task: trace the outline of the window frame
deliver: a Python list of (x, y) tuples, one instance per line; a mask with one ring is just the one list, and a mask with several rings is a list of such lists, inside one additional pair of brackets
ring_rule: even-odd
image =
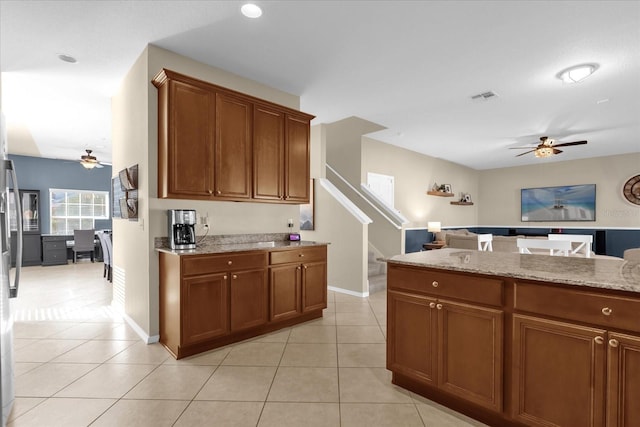
[[(73, 229), (91, 229), (95, 228), (95, 220), (108, 220), (110, 217), (110, 191), (100, 190), (65, 189), (57, 188), (49, 188), (49, 225), (50, 233), (56, 235), (68, 235), (73, 234)], [(64, 219), (64, 232), (59, 231), (59, 226), (54, 226), (54, 221)], [(64, 193), (64, 201), (60, 202), (54, 201), (53, 196), (57, 193)], [(64, 205), (65, 215), (54, 214), (54, 208), (60, 207), (60, 205)], [(90, 205), (93, 215), (83, 215), (83, 206)], [(95, 215), (95, 206), (104, 206), (104, 215)], [(69, 206), (77, 206), (78, 215), (69, 215)], [(91, 203), (83, 203), (83, 195), (91, 194)], [(77, 195), (77, 202), (69, 202), (70, 194)], [(96, 195), (101, 196), (105, 203), (95, 203)], [(78, 227), (69, 225), (70, 220), (77, 221)], [(91, 227), (83, 227), (83, 223), (86, 224), (86, 221), (91, 221)]]

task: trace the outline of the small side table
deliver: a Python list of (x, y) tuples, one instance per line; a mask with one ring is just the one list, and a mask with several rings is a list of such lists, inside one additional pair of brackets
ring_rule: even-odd
[(445, 243), (443, 242), (434, 242), (430, 243), (427, 243), (423, 244), (424, 251), (425, 250), (433, 250), (440, 249), (445, 246)]

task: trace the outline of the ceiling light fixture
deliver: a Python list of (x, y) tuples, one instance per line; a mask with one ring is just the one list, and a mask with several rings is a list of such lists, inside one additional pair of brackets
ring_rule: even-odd
[(598, 64), (581, 64), (566, 69), (558, 73), (557, 76), (559, 79), (566, 83), (577, 83), (583, 80), (595, 72), (598, 68)]
[(74, 64), (78, 62), (77, 59), (70, 55), (64, 54), (58, 54), (57, 56), (60, 60), (65, 62)]
[(535, 157), (539, 158), (543, 158), (550, 157), (554, 154), (553, 149), (553, 148), (549, 146), (550, 147), (544, 147), (536, 149), (534, 152)]
[(244, 4), (241, 8), (241, 11), (243, 15), (249, 18), (258, 18), (262, 15), (262, 11), (260, 7), (256, 5), (251, 3), (246, 3), (248, 4)]

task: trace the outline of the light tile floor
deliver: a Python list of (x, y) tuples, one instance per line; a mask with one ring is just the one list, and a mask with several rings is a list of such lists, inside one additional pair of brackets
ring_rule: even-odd
[(482, 424), (391, 384), (391, 374), (385, 368), (386, 292), (378, 292), (365, 299), (329, 292), (329, 302), (323, 318), (257, 338), (177, 361), (159, 344), (145, 345), (133, 331), (111, 307), (111, 284), (102, 278), (102, 263), (79, 262), (65, 266), (23, 268), (19, 299), (12, 301), (15, 318), (16, 399), (9, 426), (110, 426), (306, 426), (419, 426), (442, 427), (478, 426)]

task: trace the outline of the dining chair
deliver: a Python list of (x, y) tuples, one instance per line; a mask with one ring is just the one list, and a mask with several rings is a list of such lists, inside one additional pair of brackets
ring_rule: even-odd
[[(582, 252), (586, 258), (590, 258), (592, 253), (593, 235), (562, 234), (548, 234), (548, 240), (555, 240), (559, 241), (564, 240), (572, 242), (572, 249), (570, 250), (570, 254), (574, 255), (578, 254)], [(578, 245), (574, 247), (573, 243), (578, 243)]]
[(557, 240), (535, 239), (531, 239), (517, 238), (517, 246), (521, 254), (531, 254), (530, 249), (542, 249), (549, 250), (549, 255), (559, 255), (568, 256), (570, 250), (572, 249), (571, 242), (566, 240)]
[(493, 251), (492, 245), (493, 235), (491, 234), (478, 234), (477, 239), (478, 237), (478, 250), (481, 251)]
[(109, 246), (107, 240), (108, 240), (110, 244), (110, 235), (109, 235), (103, 231), (99, 231), (95, 234), (97, 234), (100, 242), (103, 256), (104, 268), (103, 273), (103, 277), (110, 280), (111, 272), (111, 250)]
[(88, 230), (74, 230), (73, 260), (74, 263), (76, 263), (78, 254), (89, 253), (91, 258), (91, 261), (94, 262), (95, 254), (95, 229), (90, 229)]

